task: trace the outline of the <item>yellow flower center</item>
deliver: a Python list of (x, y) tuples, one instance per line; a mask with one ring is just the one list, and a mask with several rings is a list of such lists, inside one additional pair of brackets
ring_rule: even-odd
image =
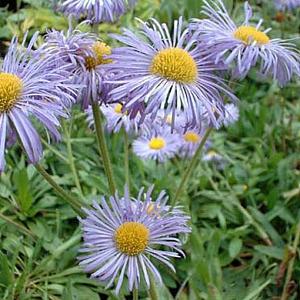
[(269, 43), (270, 40), (268, 36), (263, 32), (258, 30), (254, 27), (250, 26), (241, 26), (237, 28), (237, 29), (234, 33), (234, 37), (240, 40), (249, 45), (250, 44), (254, 42), (257, 42), (257, 44), (262, 45)]
[(109, 46), (102, 42), (97, 42), (93, 45), (92, 49), (94, 53), (94, 56), (87, 56), (85, 59), (85, 64), (87, 69), (90, 70), (95, 69), (97, 66), (110, 63), (112, 62), (112, 60), (104, 57), (104, 56), (112, 54), (111, 53), (111, 49)]
[(122, 114), (122, 108), (123, 108), (122, 104), (118, 103), (117, 103), (114, 108), (115, 113), (120, 114)]
[(191, 131), (187, 131), (184, 135), (184, 137), (183, 135), (185, 141), (187, 142), (194, 143), (198, 143), (200, 139), (200, 136), (196, 133)]
[(13, 74), (7, 73), (0, 73), (0, 113), (3, 113), (9, 111), (15, 104), (17, 102), (22, 90), (23, 84), (21, 79), (17, 76)]
[(160, 137), (154, 137), (156, 138), (152, 138), (149, 143), (149, 147), (154, 150), (159, 150), (165, 147), (166, 143), (164, 139)]
[(115, 238), (116, 246), (119, 251), (130, 256), (134, 256), (139, 254), (143, 252), (147, 246), (149, 241), (149, 229), (144, 225), (140, 223), (136, 222), (125, 222), (116, 230), (115, 234)]
[(158, 52), (154, 57), (151, 64), (150, 68), (150, 72), (155, 75), (157, 75), (176, 82), (189, 84), (195, 82), (197, 78), (198, 72), (197, 66), (195, 61), (191, 55), (185, 50), (180, 48), (168, 48)]

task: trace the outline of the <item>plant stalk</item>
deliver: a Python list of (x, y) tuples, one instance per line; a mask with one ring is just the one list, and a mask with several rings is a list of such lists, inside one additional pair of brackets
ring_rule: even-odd
[(92, 106), (96, 132), (98, 144), (98, 147), (99, 153), (102, 159), (105, 173), (107, 178), (110, 191), (111, 194), (114, 195), (116, 190), (116, 187), (113, 175), (113, 173), (106, 142), (103, 128), (102, 123), (102, 118), (99, 105), (98, 103), (93, 103)]
[(84, 214), (82, 210), (80, 209), (85, 205), (77, 199), (72, 196), (68, 193), (64, 191), (64, 189), (59, 186), (52, 178), (50, 174), (48, 174), (46, 170), (38, 163), (34, 165), (36, 169), (52, 187), (58, 195), (59, 195), (69, 204), (70, 204), (74, 211), (81, 216), (84, 216)]
[(174, 207), (177, 203), (179, 198), (185, 187), (186, 182), (187, 182), (190, 177), (192, 172), (196, 166), (198, 159), (210, 134), (212, 130), (212, 128), (208, 128), (192, 159), (188, 167), (184, 173), (181, 180), (180, 184), (177, 190), (174, 198), (172, 202), (172, 204)]
[(124, 128), (124, 160), (125, 182), (128, 189), (130, 192), (130, 178), (129, 161), (129, 141), (127, 132), (126, 132)]

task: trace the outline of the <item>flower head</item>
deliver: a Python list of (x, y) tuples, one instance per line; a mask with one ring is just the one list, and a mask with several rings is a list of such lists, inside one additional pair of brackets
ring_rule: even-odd
[(220, 68), (204, 57), (202, 49), (197, 48), (197, 42), (189, 33), (189, 29), (183, 29), (183, 22), (181, 18), (174, 22), (174, 33), (170, 34), (166, 24), (159, 24), (154, 18), (148, 23), (141, 22), (141, 35), (137, 35), (125, 29), (122, 36), (114, 35), (114, 37), (126, 46), (114, 49), (110, 57), (115, 62), (109, 66), (110, 71), (115, 74), (114, 79), (116, 86), (110, 93), (112, 99), (116, 101), (125, 101), (125, 107), (129, 114), (135, 114), (138, 109), (142, 112), (141, 122), (147, 115), (154, 119), (160, 109), (165, 109), (166, 115), (171, 113), (175, 116), (175, 110), (190, 110), (194, 122), (200, 123), (202, 116), (199, 112), (199, 107), (204, 106), (209, 113), (209, 116), (213, 123), (217, 123), (215, 115), (212, 111), (213, 104), (217, 114), (224, 114), (222, 93), (236, 99), (228, 90), (222, 79), (215, 75), (214, 71)]
[(100, 101), (106, 100), (107, 95), (110, 85), (103, 82), (108, 78), (102, 66), (108, 64), (112, 61), (107, 57), (111, 52), (111, 48), (103, 42), (98, 41), (96, 35), (89, 33), (83, 33), (77, 30), (73, 30), (70, 24), (69, 30), (66, 33), (53, 30), (49, 32), (46, 37), (46, 42), (44, 46), (45, 50), (58, 57), (58, 64), (65, 64), (69, 66), (70, 71), (73, 75), (70, 80), (83, 86), (82, 91), (79, 95), (78, 100), (82, 101), (83, 108), (86, 109), (90, 103)]
[[(83, 266), (86, 272), (91, 273), (91, 277), (106, 283), (109, 288), (116, 280), (116, 292), (118, 293), (122, 285), (125, 275), (128, 279), (128, 287), (130, 291), (139, 286), (143, 277), (149, 289), (150, 283), (149, 277), (151, 273), (159, 284), (162, 282), (161, 276), (152, 261), (154, 259), (172, 269), (175, 270), (169, 258), (177, 258), (184, 254), (180, 249), (181, 243), (177, 236), (178, 234), (190, 232), (187, 222), (189, 218), (181, 211), (179, 207), (172, 208), (166, 204), (167, 198), (163, 191), (154, 202), (151, 196), (152, 188), (145, 194), (143, 189), (140, 190), (137, 200), (130, 198), (127, 191), (124, 197), (120, 198), (117, 193), (115, 196), (110, 197), (108, 201), (103, 197), (100, 203), (94, 202), (92, 209), (83, 209), (88, 217), (80, 220), (83, 226), (84, 238), (84, 244), (80, 251), (84, 254), (79, 257), (80, 265)], [(165, 250), (166, 247), (171, 250)]]
[[(112, 132), (117, 133), (123, 128), (127, 133), (137, 133), (139, 128), (139, 115), (134, 118), (130, 118), (127, 112), (123, 110), (123, 104), (119, 103), (113, 104), (103, 104), (99, 106), (106, 120), (106, 128), (108, 132)], [(94, 127), (94, 120), (91, 106), (86, 110), (87, 114), (87, 119), (90, 127)]]
[(92, 23), (96, 24), (104, 22), (114, 22), (122, 15), (131, 7), (135, 4), (136, 0), (65, 0), (60, 6), (61, 11), (66, 15), (73, 16), (78, 19), (84, 18)]
[(292, 79), (293, 74), (300, 75), (300, 58), (295, 47), (289, 41), (280, 39), (271, 39), (269, 35), (270, 28), (266, 30), (261, 30), (262, 19), (258, 24), (254, 26), (249, 23), (252, 16), (252, 10), (247, 1), (245, 3), (245, 21), (240, 25), (236, 25), (229, 15), (222, 1), (223, 0), (209, 1), (204, 0), (205, 5), (203, 11), (209, 18), (202, 20), (197, 20), (193, 27), (199, 35), (199, 41), (208, 46), (216, 62), (223, 61), (228, 65), (233, 64), (233, 75), (237, 78), (244, 78), (253, 66), (260, 65), (259, 73), (265, 76), (272, 76), (282, 86)]
[(274, 0), (275, 6), (278, 10), (283, 11), (288, 10), (292, 10), (300, 6), (300, 0)]
[(18, 137), (31, 163), (36, 163), (42, 156), (42, 145), (38, 134), (31, 121), (31, 117), (38, 120), (49, 132), (56, 141), (61, 137), (56, 127), (59, 127), (59, 117), (66, 117), (65, 104), (61, 99), (70, 102), (74, 101), (78, 90), (76, 86), (69, 83), (67, 79), (70, 75), (65, 66), (52, 68), (53, 56), (43, 54), (38, 50), (33, 50), (33, 46), (38, 36), (37, 32), (31, 39), (27, 48), (24, 48), (25, 41), (27, 36), (25, 35), (21, 48), (18, 44), (17, 38), (13, 38), (0, 70), (0, 172), (4, 169), (5, 163), (4, 154), (5, 148), (15, 142)]
[(145, 123), (141, 130), (141, 135), (133, 143), (133, 150), (136, 155), (143, 159), (149, 159), (156, 160), (160, 162), (163, 162), (175, 156), (177, 152), (179, 145), (179, 138), (177, 133), (171, 131), (171, 129), (168, 125), (162, 126), (160, 124), (152, 123), (151, 125)]

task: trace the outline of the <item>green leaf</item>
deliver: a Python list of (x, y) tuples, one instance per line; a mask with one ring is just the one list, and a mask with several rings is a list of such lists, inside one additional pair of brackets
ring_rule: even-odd
[(229, 254), (231, 258), (235, 258), (240, 252), (242, 248), (243, 242), (242, 244), (242, 240), (238, 238), (234, 238), (234, 239), (230, 241), (229, 247), (228, 252), (229, 250)]

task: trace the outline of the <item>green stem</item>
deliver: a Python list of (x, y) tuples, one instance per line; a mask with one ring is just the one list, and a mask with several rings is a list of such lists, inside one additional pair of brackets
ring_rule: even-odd
[(138, 290), (139, 289), (135, 288), (132, 293), (133, 293), (132, 297), (133, 295), (132, 299), (134, 300), (138, 300), (139, 296), (138, 295)]
[(36, 237), (34, 235), (34, 234), (21, 224), (20, 224), (17, 222), (4, 215), (0, 212), (0, 219), (4, 220), (4, 221), (20, 230), (21, 231), (32, 238)]
[(97, 138), (98, 143), (99, 153), (102, 158), (105, 173), (106, 173), (110, 191), (112, 195), (114, 194), (116, 190), (116, 186), (114, 180), (111, 163), (110, 160), (106, 143), (104, 132), (102, 125), (102, 118), (99, 105), (98, 103), (93, 103), (92, 106), (96, 132)]
[(286, 279), (282, 295), (280, 299), (281, 300), (285, 300), (289, 299), (290, 294), (289, 291), (289, 287), (292, 277), (292, 275), (297, 254), (297, 251), (300, 239), (300, 220), (297, 225), (295, 237), (292, 249), (291, 250), (293, 254), (293, 256), (290, 261), (288, 267)]
[(70, 204), (74, 211), (81, 216), (84, 216), (84, 214), (81, 209), (82, 205), (83, 207), (85, 205), (75, 198), (73, 198), (70, 194), (66, 192), (52, 179), (51, 175), (47, 173), (47, 172), (41, 165), (37, 163), (35, 166), (36, 169), (52, 187), (58, 195), (60, 195), (64, 200)]
[[(81, 197), (83, 198), (83, 194), (82, 189), (78, 175), (78, 173), (76, 167), (72, 149), (71, 138), (70, 133), (65, 122), (63, 122), (63, 128), (65, 133), (66, 139), (67, 151), (69, 164), (74, 178), (75, 184), (79, 192)], [(70, 129), (71, 131), (71, 127), (70, 125)]]
[(179, 198), (184, 189), (186, 183), (190, 177), (190, 176), (196, 165), (199, 157), (208, 138), (212, 130), (212, 128), (208, 128), (204, 136), (191, 161), (188, 167), (183, 175), (179, 186), (177, 190), (174, 198), (172, 202), (173, 206), (175, 206), (176, 205)]
[(151, 275), (150, 280), (150, 286), (149, 293), (151, 300), (158, 300), (158, 297), (155, 286), (155, 283), (151, 274), (150, 277)]
[(129, 162), (129, 142), (127, 133), (124, 128), (124, 160), (125, 178), (125, 182), (127, 186), (129, 191), (130, 191), (130, 179)]

